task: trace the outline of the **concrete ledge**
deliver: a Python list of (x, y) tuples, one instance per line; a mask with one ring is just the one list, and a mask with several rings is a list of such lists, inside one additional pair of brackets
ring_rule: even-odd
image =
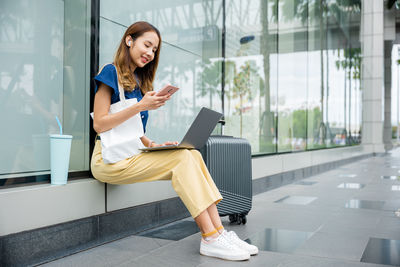
[(253, 180), (273, 175), (290, 171), (318, 165), (343, 159), (356, 157), (362, 155), (370, 154), (373, 152), (369, 148), (362, 145), (357, 146), (343, 147), (338, 148), (324, 149), (311, 151), (299, 152), (284, 154), (272, 155), (261, 157), (253, 158), (252, 163)]
[(107, 184), (107, 211), (112, 211), (144, 204), (162, 200), (170, 198), (177, 197), (177, 195), (171, 185), (171, 181), (155, 181), (151, 182), (138, 183), (125, 185), (115, 185)]
[(277, 174), (271, 175), (256, 179), (253, 179), (252, 190), (253, 188), (253, 196), (273, 189), (281, 186), (286, 185), (305, 178), (333, 169), (337, 168), (342, 165), (348, 164), (359, 160), (374, 156), (374, 153), (364, 154), (360, 155), (350, 158), (345, 158), (340, 160), (311, 166)]
[(105, 193), (104, 185), (96, 180), (92, 179), (84, 179), (68, 182), (68, 185), (54, 185), (46, 184), (5, 189), (0, 190), (0, 236), (61, 223), (100, 214), (105, 212)]
[(55, 225), (0, 237), (0, 266), (19, 266), (34, 265), (43, 263), (75, 253), (95, 246), (121, 238), (164, 224), (190, 216), (190, 215), (179, 198), (170, 199), (103, 214)]

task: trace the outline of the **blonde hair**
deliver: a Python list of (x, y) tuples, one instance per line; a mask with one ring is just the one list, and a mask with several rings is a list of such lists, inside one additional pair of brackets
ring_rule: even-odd
[[(119, 81), (125, 90), (130, 92), (134, 90), (137, 84), (134, 73), (137, 75), (140, 88), (143, 94), (153, 90), (153, 83), (158, 65), (161, 46), (161, 35), (157, 28), (149, 23), (143, 21), (139, 21), (128, 27), (122, 38), (119, 46), (114, 57), (114, 64), (118, 73)], [(154, 59), (142, 68), (136, 68), (133, 74), (134, 65), (129, 53), (129, 48), (125, 42), (127, 36), (131, 36), (134, 42), (140, 36), (149, 31), (155, 32), (158, 36), (159, 40), (159, 44), (154, 56)]]

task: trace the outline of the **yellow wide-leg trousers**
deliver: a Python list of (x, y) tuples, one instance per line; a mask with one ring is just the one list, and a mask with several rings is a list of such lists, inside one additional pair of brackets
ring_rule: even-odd
[(217, 204), (222, 198), (220, 193), (209, 173), (200, 153), (196, 149), (190, 150), (186, 149), (166, 150), (147, 152), (143, 152), (130, 158), (123, 160), (113, 164), (105, 164), (102, 159), (101, 150), (101, 142), (97, 139), (92, 156), (91, 165), (91, 170), (94, 177), (99, 181), (112, 184), (129, 184), (139, 182), (143, 182), (161, 180), (171, 180), (174, 189), (185, 205), (194, 219), (196, 217), (213, 203)]

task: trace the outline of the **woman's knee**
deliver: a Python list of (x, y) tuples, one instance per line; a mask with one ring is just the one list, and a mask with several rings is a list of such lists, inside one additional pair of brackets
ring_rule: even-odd
[(202, 157), (201, 153), (196, 149), (195, 149), (188, 150), (192, 153), (191, 154), (197, 157)]
[(179, 149), (175, 151), (176, 156), (180, 158), (181, 159), (188, 159), (192, 156), (190, 152), (190, 150), (186, 149)]
[(169, 160), (171, 163), (174, 162), (174, 164), (180, 165), (185, 164), (191, 161), (192, 157), (191, 153), (186, 149), (177, 149), (179, 150), (170, 151), (173, 153), (168, 154), (166, 160)]
[(194, 149), (193, 149), (191, 150), (190, 151), (191, 155), (195, 158), (196, 161), (202, 161), (202, 162), (204, 161), (202, 155), (198, 150)]

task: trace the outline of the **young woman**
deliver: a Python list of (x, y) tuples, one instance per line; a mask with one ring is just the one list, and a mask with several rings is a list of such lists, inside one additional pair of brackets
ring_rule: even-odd
[[(112, 164), (107, 164), (102, 161), (101, 140), (96, 140), (91, 162), (92, 175), (100, 181), (112, 184), (126, 184), (149, 181), (162, 180), (171, 180), (174, 189), (187, 208), (202, 232), (202, 238), (200, 244), (200, 254), (230, 260), (246, 260), (258, 253), (257, 247), (240, 240), (235, 233), (224, 230), (217, 209), (216, 205), (222, 198), (207, 169), (199, 152), (185, 149), (156, 151), (148, 153), (140, 153), (131, 157)], [(153, 26), (146, 22), (137, 22), (130, 26), (123, 36), (115, 56), (113, 64), (106, 65), (95, 78), (96, 86), (94, 104), (94, 130), (99, 133), (112, 129), (140, 112), (144, 129), (145, 130), (148, 117), (148, 110), (153, 110), (163, 106), (169, 98), (168, 96), (157, 96), (153, 89), (153, 82), (159, 59), (161, 44), (161, 37), (159, 31)], [(109, 114), (110, 105), (119, 101), (118, 81), (124, 89), (126, 99), (137, 98), (137, 103), (117, 113)], [(139, 138), (146, 147), (161, 146), (145, 136)], [(167, 142), (161, 145), (173, 144), (177, 142)]]

